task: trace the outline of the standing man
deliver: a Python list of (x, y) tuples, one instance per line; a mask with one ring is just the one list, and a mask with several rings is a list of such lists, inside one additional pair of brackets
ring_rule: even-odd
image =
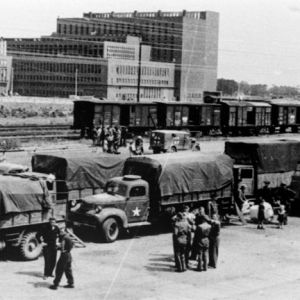
[[(288, 215), (290, 215), (292, 206), (292, 201), (293, 203), (296, 193), (292, 189), (288, 188), (286, 184), (282, 183), (281, 184), (279, 188), (278, 187), (277, 195), (281, 202), (285, 207), (286, 213)], [(284, 221), (284, 225), (287, 225), (287, 221)]]
[(53, 275), (53, 271), (55, 267), (56, 263), (57, 255), (57, 243), (59, 236), (59, 231), (60, 233), (58, 226), (57, 226), (55, 218), (50, 218), (48, 223), (41, 231), (37, 233), (36, 237), (39, 242), (42, 243), (43, 247), (43, 254), (45, 263), (44, 268), (44, 274), (43, 278), (45, 279), (48, 277), (54, 277)]
[(211, 229), (209, 237), (209, 263), (208, 265), (213, 268), (216, 268), (218, 259), (219, 250), (220, 236), (221, 224), (219, 220), (219, 218), (217, 214), (213, 214), (212, 216), (211, 225)]
[(50, 286), (50, 289), (56, 290), (58, 287), (61, 280), (63, 274), (65, 273), (67, 280), (68, 284), (63, 287), (68, 288), (74, 288), (74, 281), (72, 269), (72, 260), (71, 251), (74, 245), (72, 240), (65, 230), (65, 228), (63, 228), (60, 232), (61, 248), (60, 246), (61, 254), (57, 264), (55, 278), (53, 283), (54, 284)]
[(177, 216), (176, 221), (174, 227), (173, 239), (175, 256), (175, 264), (178, 272), (182, 272), (186, 271), (187, 267), (186, 254), (188, 245), (190, 244), (191, 240), (191, 228), (188, 222), (184, 217), (182, 212), (181, 212), (177, 214)]
[(203, 216), (199, 216), (197, 220), (198, 222), (196, 229), (195, 234), (194, 240), (197, 248), (198, 256), (198, 265), (197, 270), (200, 271), (207, 271), (208, 259), (209, 239), (209, 238), (211, 227), (212, 226), (207, 223), (207, 219)]
[(259, 198), (258, 211), (258, 224), (257, 229), (264, 229), (265, 212), (265, 208), (264, 203), (265, 205), (265, 200), (261, 197)]

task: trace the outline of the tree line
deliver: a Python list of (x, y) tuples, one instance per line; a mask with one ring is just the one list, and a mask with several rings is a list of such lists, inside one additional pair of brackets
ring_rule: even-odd
[(234, 80), (230, 79), (224, 79), (222, 78), (217, 80), (217, 91), (221, 91), (224, 96), (231, 96), (242, 95), (257, 96), (264, 97), (281, 98), (285, 97), (292, 98), (296, 98), (300, 96), (300, 88), (288, 86), (278, 86), (274, 85), (270, 87), (265, 84), (250, 84), (245, 81), (238, 82)]

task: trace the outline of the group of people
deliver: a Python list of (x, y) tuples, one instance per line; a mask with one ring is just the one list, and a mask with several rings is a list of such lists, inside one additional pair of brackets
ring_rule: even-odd
[(188, 206), (184, 206), (183, 210), (177, 213), (173, 218), (173, 243), (175, 263), (176, 270), (179, 272), (183, 272), (192, 267), (188, 264), (192, 260), (196, 261), (196, 271), (207, 271), (208, 267), (216, 268), (218, 259), (220, 238), (221, 223), (219, 220), (219, 216), (217, 211), (214, 207), (211, 211), (211, 218), (205, 212), (205, 208), (201, 207), (190, 212)]
[[(74, 279), (72, 269), (72, 260), (71, 251), (74, 245), (71, 238), (64, 228), (59, 228), (56, 222), (55, 218), (50, 218), (48, 223), (46, 225), (41, 231), (37, 233), (37, 240), (43, 245), (44, 267), (44, 275), (43, 277), (45, 280), (49, 277), (54, 277), (53, 284), (49, 287), (54, 290), (57, 289), (62, 278), (63, 274), (65, 274), (67, 279), (68, 284), (64, 287), (69, 288), (74, 288)], [(60, 256), (57, 262), (57, 254), (58, 248), (61, 252)], [(54, 274), (54, 268), (55, 270), (55, 277)]]
[(106, 126), (108, 127), (100, 126), (93, 129), (93, 134), (92, 138), (94, 147), (95, 146), (100, 146), (103, 148), (103, 152), (119, 154), (118, 150), (120, 146), (126, 146), (126, 128), (121, 127), (117, 125), (115, 126)]
[[(269, 205), (277, 216), (278, 228), (283, 228), (283, 225), (288, 225), (288, 216), (291, 212), (291, 208), (293, 200), (295, 196), (295, 192), (287, 187), (286, 183), (281, 183), (280, 187), (276, 189), (270, 189), (270, 181), (264, 180), (264, 185), (258, 192), (258, 213), (257, 217), (258, 223), (257, 229), (264, 229), (264, 224), (266, 221), (266, 205)], [(237, 199), (238, 204), (241, 210), (242, 206), (247, 202), (246, 194), (245, 196), (246, 185), (242, 184), (240, 187)]]

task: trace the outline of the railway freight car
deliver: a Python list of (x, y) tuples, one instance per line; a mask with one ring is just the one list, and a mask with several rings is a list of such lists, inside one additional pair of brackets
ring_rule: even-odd
[(157, 127), (157, 107), (155, 103), (142, 103), (119, 101), (114, 101), (102, 100), (94, 98), (84, 99), (74, 100), (74, 123), (73, 128), (78, 129), (90, 128), (101, 126), (112, 126), (119, 125), (128, 127), (132, 131), (140, 132), (155, 128)]
[(221, 125), (223, 134), (242, 135), (249, 135), (257, 134), (263, 131), (269, 131), (271, 126), (271, 114), (272, 108), (270, 104), (262, 101), (249, 101), (227, 100), (222, 100), (221, 103), (222, 104), (221, 115), (222, 124)]
[(283, 134), (286, 130), (290, 130), (297, 133), (300, 126), (300, 101), (293, 99), (282, 99), (273, 99), (268, 102), (272, 105), (272, 120), (271, 118), (272, 124), (271, 133), (275, 132), (276, 129)]

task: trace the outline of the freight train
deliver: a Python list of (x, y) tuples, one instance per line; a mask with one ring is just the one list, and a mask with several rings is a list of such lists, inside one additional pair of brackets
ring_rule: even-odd
[(143, 102), (111, 101), (94, 98), (81, 97), (74, 100), (74, 129), (80, 129), (91, 128), (102, 126), (113, 126), (117, 125), (124, 126), (131, 132), (140, 133), (150, 130), (159, 129), (183, 129), (200, 136), (205, 135), (255, 135), (263, 133), (267, 133), (271, 134), (277, 132), (283, 133), (288, 131), (293, 132), (300, 130), (300, 101), (293, 99), (263, 99), (253, 98), (241, 100), (231, 97), (208, 96), (203, 103), (171, 101)]

